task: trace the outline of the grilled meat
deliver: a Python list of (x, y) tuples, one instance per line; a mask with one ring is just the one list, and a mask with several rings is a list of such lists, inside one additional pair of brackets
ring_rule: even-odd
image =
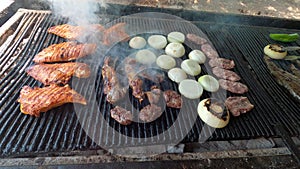
[(294, 66), (296, 65), (291, 64), (290, 67), (290, 69), (294, 75), (300, 79), (300, 70), (296, 67)]
[(254, 108), (254, 105), (251, 104), (247, 97), (230, 97), (226, 99), (225, 104), (229, 110), (232, 114), (234, 116), (238, 116), (242, 113), (244, 113), (248, 112)]
[(281, 69), (282, 68), (277, 67), (275, 63), (272, 62), (271, 58), (264, 56), (264, 59), (266, 63), (268, 68), (273, 76), (274, 76), (276, 81), (282, 86), (286, 88), (293, 96), (299, 100), (300, 100), (300, 79), (296, 76), (288, 72)]
[(131, 37), (126, 33), (125, 28), (126, 23), (117, 23), (104, 31), (103, 44), (107, 46), (108, 46), (117, 42), (121, 41), (125, 41), (129, 39)]
[(27, 74), (31, 76), (35, 79), (41, 82), (45, 85), (50, 85), (51, 83), (62, 84), (67, 84), (71, 77), (75, 76), (79, 78), (86, 78), (90, 76), (90, 70), (89, 66), (83, 63), (78, 63), (71, 62), (67, 63), (49, 64), (42, 64), (34, 65), (30, 67), (26, 70)]
[(214, 58), (209, 61), (209, 65), (212, 67), (218, 67), (224, 69), (233, 69), (235, 66), (235, 64), (233, 60), (231, 60), (223, 58)]
[(21, 91), (20, 93), (20, 97), (17, 102), (20, 102), (20, 109), (22, 113), (27, 114), (38, 117), (39, 116), (41, 112), (45, 112), (51, 109), (62, 105), (68, 103), (79, 103), (84, 105), (88, 104), (87, 103), (84, 97), (79, 94), (74, 90), (73, 90), (67, 85), (61, 87), (55, 84), (51, 84), (50, 86), (42, 88), (37, 88), (39, 87), (32, 88), (28, 86), (24, 86)]
[(103, 26), (99, 24), (97, 24), (86, 26), (73, 26), (68, 24), (64, 24), (62, 25), (58, 25), (48, 28), (48, 33), (51, 33), (69, 40), (77, 40), (85, 36), (87, 36), (94, 35), (94, 33), (102, 32), (105, 30)]
[(162, 115), (162, 111), (161, 108), (153, 104), (146, 106), (140, 111), (139, 116), (140, 119), (145, 122), (151, 122), (155, 120), (161, 116)]
[(137, 76), (138, 72), (138, 64), (136, 60), (132, 58), (127, 57), (124, 61), (124, 67), (129, 83), (129, 85), (132, 89), (132, 95), (140, 101), (140, 102), (143, 101), (144, 97), (144, 93), (142, 87), (143, 87), (143, 83), (142, 79)]
[(166, 90), (168, 91), (164, 91), (163, 94), (165, 100), (168, 107), (174, 108), (178, 108), (178, 109), (182, 107), (182, 99), (180, 95), (176, 92), (171, 90)]
[(163, 92), (156, 86), (152, 86), (151, 89), (151, 91), (145, 92), (146, 95), (148, 99), (150, 104), (157, 104), (160, 100), (161, 96), (161, 92)]
[(211, 59), (214, 58), (218, 58), (219, 56), (216, 50), (214, 49), (213, 48), (211, 45), (207, 44), (203, 44), (202, 46), (201, 44), (201, 49), (206, 56)]
[(124, 97), (126, 93), (126, 89), (120, 86), (120, 85), (116, 72), (113, 67), (112, 68), (109, 64), (109, 60), (107, 57), (104, 62), (104, 64), (102, 68), (102, 74), (104, 81), (104, 94), (107, 94), (106, 99), (108, 102), (113, 104)]
[(190, 34), (186, 34), (188, 35), (186, 36), (188, 40), (198, 45), (202, 45), (208, 42), (207, 41), (206, 39), (194, 34), (188, 33)]
[(223, 69), (218, 67), (214, 67), (212, 70), (213, 74), (220, 78), (232, 81), (239, 81), (241, 79), (239, 75), (234, 72), (230, 70)]
[(156, 83), (160, 83), (165, 79), (165, 75), (162, 73), (156, 70), (152, 69), (146, 69), (142, 64), (139, 68), (140, 72), (139, 70), (138, 76), (139, 76), (143, 78), (147, 79)]
[(126, 110), (127, 109), (121, 108), (123, 107), (116, 106), (115, 108), (111, 109), (110, 113), (112, 118), (116, 120), (118, 122), (123, 125), (128, 125), (132, 123), (132, 121), (133, 117), (131, 112)]
[(44, 49), (35, 56), (33, 60), (35, 63), (54, 62), (62, 62), (74, 60), (84, 57), (95, 52), (96, 48), (96, 44), (78, 44), (75, 42), (65, 42), (58, 44), (54, 44)]
[(227, 80), (221, 79), (219, 81), (220, 86), (224, 89), (233, 93), (239, 94), (243, 94), (247, 92), (248, 92), (248, 87), (246, 85), (239, 82), (235, 82)]

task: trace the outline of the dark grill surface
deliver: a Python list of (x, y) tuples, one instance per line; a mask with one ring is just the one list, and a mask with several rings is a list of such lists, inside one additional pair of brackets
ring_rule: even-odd
[[(103, 84), (100, 77), (96, 78), (96, 83), (91, 80), (80, 80), (71, 87), (86, 96), (87, 100), (91, 100), (93, 96), (89, 95), (89, 91), (96, 90), (100, 113), (97, 107), (91, 106), (87, 108), (79, 106), (77, 115), (72, 104), (68, 104), (54, 109), (46, 113), (42, 113), (39, 119), (20, 113), (18, 99), (20, 90), (24, 85), (41, 86), (41, 84), (25, 74), (25, 68), (32, 64), (32, 59), (38, 52), (52, 44), (62, 42), (63, 39), (46, 32), (48, 27), (68, 22), (67, 20), (53, 16), (46, 12), (37, 13), (33, 12), (25, 12), (19, 23), (12, 40), (8, 47), (2, 49), (0, 59), (0, 156), (4, 157), (23, 156), (34, 156), (41, 153), (62, 152), (74, 150), (87, 150), (101, 148), (91, 140), (96, 140), (106, 147), (131, 146), (161, 144), (173, 140), (177, 140), (184, 137), (183, 142), (194, 142), (207, 137), (211, 140), (223, 140), (246, 139), (261, 137), (279, 137), (274, 126), (279, 124), (283, 126), (290, 136), (298, 136), (300, 127), (299, 105), (285, 89), (278, 85), (269, 72), (263, 60), (263, 47), (272, 42), (267, 37), (270, 32), (287, 32), (291, 30), (270, 28), (220, 24), (205, 22), (194, 22), (194, 24), (204, 32), (222, 57), (233, 59), (236, 64), (235, 70), (242, 78), (242, 82), (248, 85), (250, 91), (246, 95), (256, 108), (250, 113), (237, 117), (232, 117), (229, 125), (223, 129), (213, 130), (207, 126), (203, 127), (203, 123), (198, 117), (194, 125), (192, 117), (196, 112), (197, 101), (189, 102), (186, 106), (189, 111), (187, 115), (171, 109), (167, 109), (163, 116), (154, 122), (149, 124), (138, 123), (125, 127), (120, 125), (109, 117), (109, 110), (113, 107), (106, 102), (102, 92)], [(170, 127), (180, 115), (184, 120), (176, 126), (181, 130), (169, 132), (162, 137), (155, 137), (150, 141), (145, 138), (157, 135)], [(170, 27), (167, 20), (160, 25), (175, 31), (193, 31), (180, 27)], [(140, 19), (133, 18), (125, 20), (129, 24), (147, 24), (147, 19), (141, 23)], [(93, 133), (89, 138), (81, 126), (92, 129)], [(125, 139), (116, 133), (119, 132), (131, 137)], [(111, 133), (107, 130), (109, 125), (116, 130)], [(101, 70), (96, 65), (90, 64), (94, 70)], [(281, 62), (282, 68), (289, 65), (285, 62)], [(86, 85), (95, 83), (95, 89)], [(170, 88), (176, 89), (176, 84), (171, 84)], [(191, 132), (188, 131), (189, 126), (193, 126)], [(102, 114), (105, 121), (99, 120)], [(77, 116), (83, 119), (80, 124)], [(23, 39), (27, 39), (27, 43), (23, 43)], [(87, 58), (85, 62), (92, 63)], [(190, 133), (185, 137), (184, 132)], [(299, 45), (299, 42), (292, 45)]]

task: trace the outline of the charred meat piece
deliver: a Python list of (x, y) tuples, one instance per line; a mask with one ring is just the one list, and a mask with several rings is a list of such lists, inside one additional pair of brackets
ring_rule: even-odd
[(49, 64), (42, 64), (34, 65), (26, 69), (27, 74), (31, 76), (45, 85), (49, 85), (53, 83), (60, 84), (67, 84), (71, 77), (74, 76), (80, 78), (86, 78), (90, 76), (90, 70), (89, 66), (84, 63), (69, 62), (69, 63)]
[(148, 99), (150, 104), (156, 104), (160, 101), (161, 93), (162, 92), (157, 86), (153, 86), (152, 85), (151, 90), (152, 91), (146, 92), (145, 93)]
[(206, 39), (194, 34), (190, 33), (188, 34), (186, 35), (188, 36), (186, 36), (188, 40), (198, 45), (202, 45), (208, 42), (207, 41)]
[(165, 79), (165, 75), (162, 73), (156, 70), (151, 69), (147, 69), (143, 66), (140, 66), (140, 71), (138, 72), (138, 76), (142, 77), (143, 78), (147, 79), (156, 83), (160, 83)]
[(206, 56), (211, 59), (214, 58), (218, 58), (219, 56), (216, 50), (214, 49), (213, 48), (211, 45), (207, 44), (203, 44), (202, 46), (201, 44), (201, 49)]
[(46, 112), (51, 109), (62, 105), (68, 103), (79, 103), (85, 105), (87, 104), (86, 99), (68, 86), (70, 85), (66, 85), (62, 87), (55, 84), (53, 84), (47, 87), (39, 88), (37, 87), (32, 89), (32, 88), (28, 86), (24, 86), (21, 91), (20, 93), (20, 97), (17, 102), (20, 102), (20, 109), (22, 113), (27, 114), (38, 117), (39, 116), (41, 112)]
[(102, 76), (104, 80), (104, 94), (107, 94), (106, 99), (108, 102), (113, 104), (124, 97), (126, 93), (126, 89), (122, 87), (121, 86), (118, 79), (116, 72), (113, 67), (109, 65), (109, 60), (107, 57), (104, 62), (104, 64), (102, 68)]
[(229, 110), (232, 114), (234, 116), (238, 116), (242, 113), (244, 113), (248, 112), (254, 108), (254, 105), (251, 104), (247, 97), (230, 97), (226, 99), (225, 104)]
[(110, 110), (111, 117), (121, 124), (124, 125), (128, 125), (132, 123), (132, 121), (133, 117), (131, 112), (119, 106), (116, 106), (116, 107)]
[(300, 101), (300, 79), (296, 76), (286, 71), (285, 71), (278, 67), (277, 66), (274, 62), (273, 63), (270, 57), (264, 56), (264, 59), (266, 63), (268, 68), (273, 76), (274, 76), (276, 81), (282, 86), (286, 88), (292, 95)]
[(219, 81), (220, 86), (224, 89), (233, 93), (240, 94), (242, 94), (248, 92), (248, 87), (245, 85), (239, 82), (235, 82), (227, 80), (221, 79)]
[(140, 111), (139, 116), (140, 119), (145, 122), (151, 122), (155, 120), (161, 116), (162, 115), (162, 111), (161, 108), (153, 104), (146, 106)]
[(296, 65), (291, 64), (290, 67), (290, 69), (295, 76), (300, 79), (300, 70), (296, 67), (294, 66)]
[(233, 69), (235, 66), (235, 64), (233, 60), (231, 60), (223, 58), (214, 58), (209, 61), (209, 65), (212, 67), (218, 67), (224, 69)]
[(48, 28), (48, 33), (51, 33), (69, 40), (77, 40), (85, 36), (89, 36), (93, 34), (98, 32), (102, 32), (105, 30), (103, 26), (99, 24), (97, 24), (86, 26), (73, 26), (68, 24), (64, 24), (62, 25), (58, 25)]
[(166, 90), (168, 91), (164, 91), (163, 94), (165, 100), (168, 107), (174, 108), (178, 108), (178, 109), (182, 107), (182, 99), (180, 95), (176, 92), (171, 90)]
[(86, 56), (95, 52), (96, 48), (96, 44), (78, 44), (75, 42), (65, 42), (58, 44), (54, 44), (44, 49), (35, 56), (33, 60), (35, 63), (54, 62), (62, 62), (75, 60)]
[(143, 101), (144, 97), (143, 87), (143, 83), (142, 79), (138, 77), (138, 70), (136, 69), (138, 65), (137, 61), (135, 59), (127, 57), (124, 61), (124, 68), (128, 79), (129, 85), (132, 89), (132, 95), (140, 101), (140, 102)]
[(239, 81), (241, 79), (239, 75), (234, 72), (230, 70), (223, 69), (218, 67), (214, 67), (212, 70), (213, 74), (220, 78), (232, 81)]
[(104, 31), (104, 35), (103, 42), (104, 45), (108, 46), (117, 42), (121, 41), (125, 41), (129, 39), (131, 37), (126, 33), (125, 28), (126, 23), (117, 23)]

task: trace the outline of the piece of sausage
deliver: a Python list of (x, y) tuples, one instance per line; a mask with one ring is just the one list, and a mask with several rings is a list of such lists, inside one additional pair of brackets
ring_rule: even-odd
[(218, 67), (214, 67), (212, 70), (213, 74), (220, 78), (232, 81), (239, 81), (241, 79), (239, 75), (234, 72), (230, 70), (223, 69)]
[(224, 69), (233, 69), (235, 66), (235, 64), (233, 60), (222, 58), (214, 58), (209, 61), (209, 65), (213, 68), (214, 67), (218, 67)]
[(248, 92), (248, 87), (246, 85), (239, 82), (233, 82), (228, 80), (220, 79), (219, 82), (220, 86), (224, 89), (233, 93), (240, 94), (242, 94)]
[(204, 54), (209, 58), (211, 59), (214, 58), (218, 58), (219, 56), (216, 50), (214, 49), (213, 48), (210, 44), (203, 44), (202, 46), (201, 44), (201, 49)]

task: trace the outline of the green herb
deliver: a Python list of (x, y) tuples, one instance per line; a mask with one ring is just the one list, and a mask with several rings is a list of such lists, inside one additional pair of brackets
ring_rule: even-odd
[(282, 42), (293, 42), (298, 40), (299, 38), (300, 37), (298, 33), (295, 33), (291, 34), (271, 34), (269, 35), (271, 39)]

